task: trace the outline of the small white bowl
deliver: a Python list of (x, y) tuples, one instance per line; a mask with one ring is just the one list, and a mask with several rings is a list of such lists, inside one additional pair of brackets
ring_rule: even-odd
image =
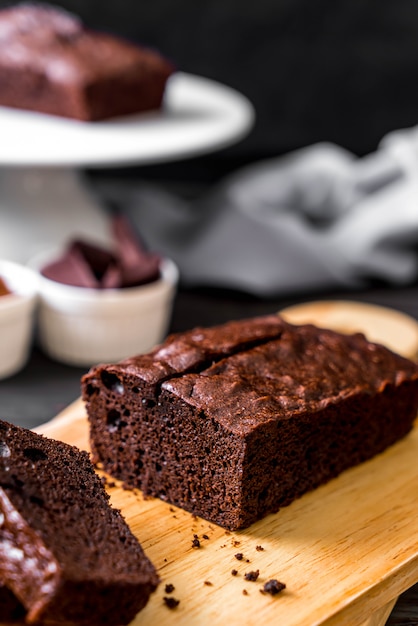
[(34, 324), (34, 315), (37, 299), (38, 277), (31, 269), (13, 262), (5, 260), (0, 260), (0, 276), (12, 293), (0, 297), (0, 380), (9, 377), (21, 370), (26, 364), (32, 344)]
[(65, 285), (42, 276), (41, 270), (54, 256), (49, 254), (36, 257), (30, 265), (39, 271), (38, 340), (43, 351), (55, 360), (74, 366), (89, 366), (102, 362), (115, 362), (133, 355), (147, 352), (163, 339), (168, 329), (179, 276), (177, 266), (169, 259), (163, 259), (161, 263), (161, 279), (141, 286), (121, 289), (95, 289)]

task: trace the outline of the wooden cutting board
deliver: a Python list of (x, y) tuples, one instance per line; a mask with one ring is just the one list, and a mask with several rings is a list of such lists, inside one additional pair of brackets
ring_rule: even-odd
[[(252, 626), (256, 624), (291, 626), (380, 626), (384, 624), (398, 595), (418, 581), (418, 424), (409, 436), (376, 458), (346, 472), (336, 479), (243, 531), (230, 532), (155, 499), (144, 499), (141, 493), (123, 490), (119, 485), (108, 487), (112, 503), (121, 510), (160, 574), (161, 584), (146, 607), (134, 621), (134, 625), (183, 626)], [(88, 450), (88, 428), (83, 405), (80, 400), (38, 431)], [(265, 582), (273, 578), (286, 584), (286, 589), (275, 597), (260, 592)], [(165, 595), (181, 600), (176, 609), (168, 609), (163, 600)], [(255, 582), (245, 580), (245, 573), (256, 571), (260, 574)], [(165, 584), (175, 585), (171, 595), (165, 592)], [(201, 547), (192, 546), (197, 535)], [(238, 553), (245, 555), (241, 561), (235, 557)]]
[[(346, 472), (336, 479), (243, 531), (229, 533), (223, 529), (155, 499), (144, 499), (140, 492), (132, 493), (118, 486), (109, 489), (113, 504), (121, 510), (159, 572), (162, 582), (147, 606), (134, 621), (134, 625), (171, 626), (252, 626), (256, 624), (280, 624), (284, 626), (343, 625), (382, 626), (397, 596), (418, 581), (418, 425), (413, 432), (404, 440), (374, 459)], [(83, 405), (79, 400), (60, 416), (40, 429), (45, 434), (88, 450), (88, 431)], [(275, 597), (260, 593), (264, 583), (272, 577), (284, 582), (287, 589)], [(167, 582), (175, 586), (172, 596), (181, 601), (173, 612), (163, 604)], [(259, 569), (259, 579), (255, 582), (245, 581), (244, 574)], [(191, 546), (196, 534), (200, 542), (201, 548)], [(242, 553), (245, 559), (238, 561), (234, 555)], [(233, 569), (239, 570), (235, 577), (230, 573)]]

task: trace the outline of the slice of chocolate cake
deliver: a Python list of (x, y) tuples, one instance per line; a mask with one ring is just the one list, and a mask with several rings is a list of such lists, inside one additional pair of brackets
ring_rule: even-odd
[(174, 70), (174, 66), (158, 52), (109, 34), (90, 30), (83, 25), (78, 17), (61, 8), (44, 3), (27, 2), (4, 8), (0, 12), (0, 105), (86, 121), (94, 121), (159, 109), (162, 105), (167, 80)]
[(95, 471), (87, 453), (80, 451), (76, 448), (4, 422), (0, 422), (0, 579), (15, 595), (27, 610), (26, 623), (59, 623), (95, 626), (128, 624), (145, 605), (159, 582), (154, 568), (118, 510), (111, 507), (102, 483)]
[(243, 528), (336, 476), (342, 471), (376, 455), (411, 431), (418, 406), (418, 365), (380, 346), (369, 342), (360, 334), (347, 336), (309, 325), (292, 326), (275, 315), (227, 324), (209, 329), (198, 329), (171, 337), (149, 354), (128, 359), (120, 363), (95, 366), (81, 381), (90, 424), (90, 435), (94, 461), (101, 462), (108, 472), (126, 483), (230, 529)]

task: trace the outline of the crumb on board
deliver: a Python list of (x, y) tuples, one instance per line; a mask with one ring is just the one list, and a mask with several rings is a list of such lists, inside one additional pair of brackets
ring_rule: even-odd
[(231, 570), (231, 575), (233, 576), (237, 576), (238, 574), (238, 570), (234, 569)]
[(287, 587), (286, 586), (286, 585), (276, 579), (271, 579), (265, 583), (262, 590), (259, 590), (265, 593), (269, 593), (269, 594), (274, 596), (278, 594)]
[(165, 585), (165, 593), (169, 594), (173, 592), (175, 589), (174, 585), (170, 583), (169, 583)]
[(257, 545), (256, 547), (256, 551), (264, 551), (264, 547), (260, 546), (262, 545)]
[(243, 553), (237, 553), (234, 555), (236, 559), (240, 561), (243, 560), (244, 557)]
[(173, 597), (168, 597), (164, 596), (163, 599), (165, 605), (170, 609), (175, 609), (179, 604), (180, 602), (181, 601)]
[(247, 581), (256, 582), (259, 576), (259, 570), (257, 569), (258, 570), (248, 572), (243, 575)]

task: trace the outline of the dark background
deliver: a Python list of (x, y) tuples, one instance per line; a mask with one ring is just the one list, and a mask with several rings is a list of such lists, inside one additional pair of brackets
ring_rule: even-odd
[[(319, 141), (333, 141), (359, 155), (373, 151), (384, 134), (393, 129), (415, 125), (418, 117), (418, 3), (414, 0), (178, 0), (120, 0), (105, 2), (101, 0), (63, 0), (55, 4), (78, 14), (89, 27), (106, 30), (156, 48), (172, 59), (180, 70), (205, 76), (225, 83), (244, 93), (254, 104), (257, 115), (256, 125), (248, 137), (238, 145), (206, 157), (157, 167), (141, 168), (142, 175), (211, 180), (244, 163), (280, 154)], [(0, 1), (0, 8), (13, 3)]]

